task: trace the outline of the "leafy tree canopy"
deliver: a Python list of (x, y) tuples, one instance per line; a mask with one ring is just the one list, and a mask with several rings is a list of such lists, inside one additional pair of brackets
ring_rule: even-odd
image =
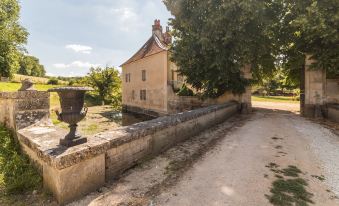
[(21, 74), (30, 76), (34, 76), (41, 77), (45, 76), (46, 71), (45, 70), (44, 66), (39, 63), (39, 59), (33, 56), (29, 56), (23, 55), (20, 60), (20, 67), (18, 73)]
[(172, 47), (172, 57), (174, 61), (180, 68), (180, 72), (187, 77), (187, 82), (197, 89), (201, 91), (208, 97), (216, 97), (221, 95), (226, 91), (232, 91), (236, 93), (242, 93), (247, 83), (241, 76), (241, 68), (247, 64), (251, 64), (254, 79), (260, 80), (266, 76), (273, 75), (276, 68), (283, 68), (290, 79), (288, 81), (295, 83), (300, 80), (300, 68), (303, 66), (306, 54), (312, 54), (317, 61), (315, 67), (324, 68), (332, 72), (338, 72), (339, 54), (339, 31), (339, 14), (338, 9), (339, 5), (337, 0), (254, 0), (250, 1), (244, 0), (195, 0), (191, 1), (183, 0), (163, 0), (167, 7), (175, 17), (170, 22), (174, 30), (173, 34), (176, 40)]
[(91, 68), (90, 71), (86, 77), (84, 78), (85, 84), (92, 86), (96, 91), (101, 99), (103, 105), (106, 102), (120, 102), (115, 98), (121, 98), (121, 80), (119, 71), (117, 69), (108, 67), (104, 68), (98, 67), (96, 68)]
[(295, 82), (300, 80), (300, 68), (304, 68), (305, 58), (307, 54), (312, 55), (312, 58), (317, 60), (313, 67), (314, 68), (323, 68), (327, 70), (329, 74), (339, 74), (339, 4), (338, 0), (323, 0), (319, 1), (315, 0), (281, 0), (280, 4), (281, 10), (281, 17), (279, 33), (277, 33), (276, 38), (281, 46), (281, 50), (282, 64), (290, 80)]
[(8, 77), (12, 77), (12, 76), (19, 68), (20, 51), (24, 50), (22, 46), (26, 42), (28, 33), (19, 23), (19, 16), (20, 8), (17, 0), (1, 0), (0, 3), (0, 76)]
[(192, 1), (168, 0), (164, 2), (175, 17), (170, 22), (174, 29), (173, 34), (176, 39), (172, 49), (173, 55), (173, 59), (180, 68), (180, 73), (187, 77), (187, 82), (197, 89), (201, 91), (208, 97), (216, 97), (222, 95), (227, 91), (231, 91), (235, 93), (240, 93), (244, 92), (247, 81), (241, 77), (241, 68), (250, 63), (255, 74), (264, 74), (268, 71), (274, 69), (274, 65), (276, 49), (272, 41), (270, 34), (270, 27), (274, 22), (276, 15), (269, 10), (267, 1), (257, 0), (252, 1), (240, 0), (229, 0), (229, 1), (217, 0), (211, 1), (199, 0)]

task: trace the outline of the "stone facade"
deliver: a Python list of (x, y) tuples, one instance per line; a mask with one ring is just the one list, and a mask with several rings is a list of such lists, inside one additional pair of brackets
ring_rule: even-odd
[[(226, 93), (218, 99), (201, 100), (196, 97), (182, 97), (175, 94), (174, 89), (180, 89), (184, 81), (184, 77), (178, 74), (176, 64), (170, 61), (169, 43), (171, 42), (168, 27), (164, 34), (160, 22), (157, 19), (152, 27), (152, 37), (145, 43), (141, 49), (122, 65), (122, 101), (124, 110), (132, 112), (141, 113), (153, 116), (162, 116), (195, 109), (210, 105), (221, 104), (232, 101), (237, 101), (242, 103), (243, 112), (247, 113), (251, 111), (251, 87), (246, 88), (246, 92), (242, 95), (234, 95), (231, 93)], [(244, 78), (251, 79), (251, 65), (246, 65), (243, 70)], [(145, 95), (142, 94), (144, 91)]]
[(122, 101), (124, 109), (129, 111), (136, 112), (157, 114), (161, 115), (168, 114), (167, 105), (167, 100), (168, 96), (167, 91), (167, 83), (177, 79), (177, 66), (170, 61), (170, 53), (168, 49), (171, 42), (171, 38), (168, 27), (164, 33), (159, 20), (155, 20), (154, 25), (152, 25), (152, 36), (141, 48), (141, 49), (122, 65)]

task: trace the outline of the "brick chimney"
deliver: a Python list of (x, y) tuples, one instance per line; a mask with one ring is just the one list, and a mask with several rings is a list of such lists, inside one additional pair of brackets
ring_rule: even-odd
[(157, 36), (161, 41), (164, 41), (163, 32), (162, 34), (163, 30), (160, 22), (161, 21), (157, 19), (154, 21), (154, 25), (152, 27), (152, 34)]

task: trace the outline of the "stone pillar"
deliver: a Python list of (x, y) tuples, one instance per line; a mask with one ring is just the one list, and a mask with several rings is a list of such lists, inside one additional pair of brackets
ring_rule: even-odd
[(316, 69), (310, 68), (311, 66), (315, 61), (316, 60), (309, 59), (312, 57), (309, 55), (306, 56), (305, 65), (305, 103), (303, 111), (303, 115), (309, 117), (323, 117), (323, 106), (326, 105), (326, 71), (323, 69)]
[(15, 131), (32, 125), (43, 120), (48, 121), (49, 117), (49, 110), (50, 106), (49, 99), (49, 92), (31, 91), (19, 91), (17, 92), (0, 92), (0, 123), (4, 124), (7, 127)]
[[(243, 114), (247, 114), (251, 112), (252, 112), (252, 105), (251, 101), (252, 91), (252, 87), (251, 85), (246, 87), (246, 91), (241, 96), (241, 113)], [(244, 78), (250, 80), (252, 79), (251, 66), (252, 65), (248, 64), (247, 65), (246, 64), (242, 70), (243, 74), (243, 76)]]

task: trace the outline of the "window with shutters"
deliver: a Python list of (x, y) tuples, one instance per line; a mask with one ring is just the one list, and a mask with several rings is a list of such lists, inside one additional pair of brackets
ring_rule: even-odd
[(125, 80), (126, 82), (130, 82), (131, 80), (131, 74), (129, 73), (125, 75)]
[(142, 81), (146, 81), (146, 70), (142, 70)]
[(135, 92), (136, 91), (132, 90), (131, 99), (134, 100), (135, 100)]
[(140, 100), (141, 100), (145, 101), (146, 99), (146, 90), (140, 90)]

